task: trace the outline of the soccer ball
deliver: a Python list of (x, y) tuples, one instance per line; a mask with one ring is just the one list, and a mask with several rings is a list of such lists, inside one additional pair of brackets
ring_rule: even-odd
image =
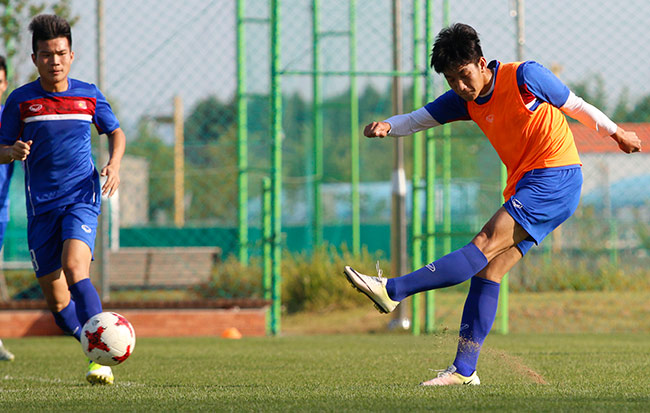
[(110, 366), (119, 364), (126, 360), (131, 354), (135, 346), (135, 332), (130, 322), (122, 315), (112, 312), (102, 312), (90, 318), (85, 324), (81, 332), (81, 343), (83, 351), (89, 359), (101, 365)]

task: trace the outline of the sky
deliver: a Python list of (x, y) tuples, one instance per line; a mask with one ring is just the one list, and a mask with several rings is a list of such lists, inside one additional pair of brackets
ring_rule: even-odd
[[(236, 65), (235, 0), (109, 0), (104, 2), (105, 16), (105, 81), (101, 88), (113, 104), (125, 129), (132, 133), (138, 120), (143, 116), (154, 117), (171, 115), (174, 95), (183, 97), (186, 116), (199, 100), (214, 94), (223, 100), (233, 99), (236, 85)], [(530, 0), (525, 3), (525, 58), (535, 60), (549, 67), (560, 68), (559, 77), (569, 85), (602, 76), (611, 103), (604, 111), (611, 112), (622, 90), (628, 88), (631, 102), (650, 93), (649, 77), (650, 67), (646, 62), (650, 3), (644, 0)], [(486, 59), (515, 60), (515, 19), (511, 16), (512, 0), (451, 0), (449, 21), (469, 23), (480, 33)], [(391, 69), (391, 0), (357, 0), (357, 69), (364, 71), (385, 71)], [(311, 0), (283, 0), (281, 10), (281, 65), (284, 70), (309, 70), (311, 66)], [(81, 18), (73, 28), (73, 47), (76, 57), (71, 75), (82, 80), (97, 83), (96, 1), (72, 0), (73, 12)], [(267, 23), (252, 21), (246, 24), (247, 54), (247, 81), (250, 93), (267, 94), (269, 85), (269, 33)], [(347, 37), (330, 33), (323, 38), (321, 49), (323, 70), (346, 70), (349, 66)], [(348, 31), (348, 0), (330, 0), (321, 2), (321, 29), (325, 32)], [(412, 67), (412, 30), (410, 20), (413, 2), (402, 0), (403, 68)], [(309, 99), (311, 95), (311, 80), (304, 76), (283, 76), (282, 85), (284, 93), (298, 92)], [(246, 0), (246, 16), (250, 18), (268, 18), (269, 0)], [(339, 77), (324, 79), (325, 93), (334, 94), (344, 92), (348, 86), (347, 79)], [(30, 73), (29, 42), (26, 38), (21, 48), (25, 51), (19, 59), (19, 75), (25, 79)], [(388, 87), (389, 77), (359, 77), (360, 89), (369, 83), (381, 88)], [(435, 0), (433, 19), (436, 33), (442, 26), (442, 0)]]

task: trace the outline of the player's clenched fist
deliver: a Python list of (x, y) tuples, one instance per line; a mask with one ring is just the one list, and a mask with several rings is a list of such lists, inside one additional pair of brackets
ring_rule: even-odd
[(15, 160), (24, 161), (30, 153), (30, 149), (33, 142), (32, 139), (26, 142), (20, 141), (22, 140), (17, 140), (12, 147), (11, 153), (11, 157)]
[(641, 152), (641, 141), (635, 132), (631, 131), (626, 131), (619, 127), (618, 127), (615, 134), (611, 135), (613, 139), (617, 142), (619, 147), (623, 152), (628, 153)]
[(386, 122), (372, 122), (365, 127), (364, 132), (365, 137), (378, 137), (382, 138), (387, 136), (389, 131), (391, 130), (391, 125)]

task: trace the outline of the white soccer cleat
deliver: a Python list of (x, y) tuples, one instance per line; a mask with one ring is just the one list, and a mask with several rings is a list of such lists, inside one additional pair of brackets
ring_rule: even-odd
[(94, 362), (89, 362), (88, 371), (86, 374), (86, 379), (89, 383), (93, 385), (97, 384), (104, 385), (112, 385), (114, 382), (114, 378), (112, 370), (109, 366), (105, 366), (98, 364)]
[(359, 291), (363, 293), (374, 302), (376, 308), (382, 313), (390, 313), (396, 308), (399, 302), (391, 299), (388, 294), (386, 289), (387, 279), (381, 276), (381, 270), (378, 268), (378, 277), (368, 276), (360, 273), (348, 266), (345, 266), (344, 273), (349, 282)]
[(0, 345), (0, 361), (13, 361), (15, 357), (13, 354), (2, 345)]
[(458, 385), (480, 385), (480, 380), (475, 370), (468, 378), (456, 372), (456, 367), (452, 365), (446, 369), (439, 372), (437, 377), (433, 379), (420, 383), (421, 386), (435, 386)]

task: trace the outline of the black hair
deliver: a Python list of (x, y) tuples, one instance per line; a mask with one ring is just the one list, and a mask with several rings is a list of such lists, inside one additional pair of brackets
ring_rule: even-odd
[(5, 57), (0, 55), (0, 71), (4, 71), (5, 73), (5, 77), (7, 74), (7, 68), (6, 61)]
[(475, 29), (468, 25), (460, 23), (456, 23), (440, 31), (435, 40), (432, 51), (431, 60), (431, 65), (437, 73), (442, 73), (448, 70), (453, 70), (466, 64), (477, 63), (483, 55), (478, 34)]
[(32, 33), (32, 43), (33, 53), (37, 55), (37, 41), (45, 41), (63, 37), (67, 38), (70, 48), (72, 47), (72, 43), (71, 28), (69, 24), (65, 19), (56, 15), (42, 14), (34, 17), (29, 25), (29, 29)]

